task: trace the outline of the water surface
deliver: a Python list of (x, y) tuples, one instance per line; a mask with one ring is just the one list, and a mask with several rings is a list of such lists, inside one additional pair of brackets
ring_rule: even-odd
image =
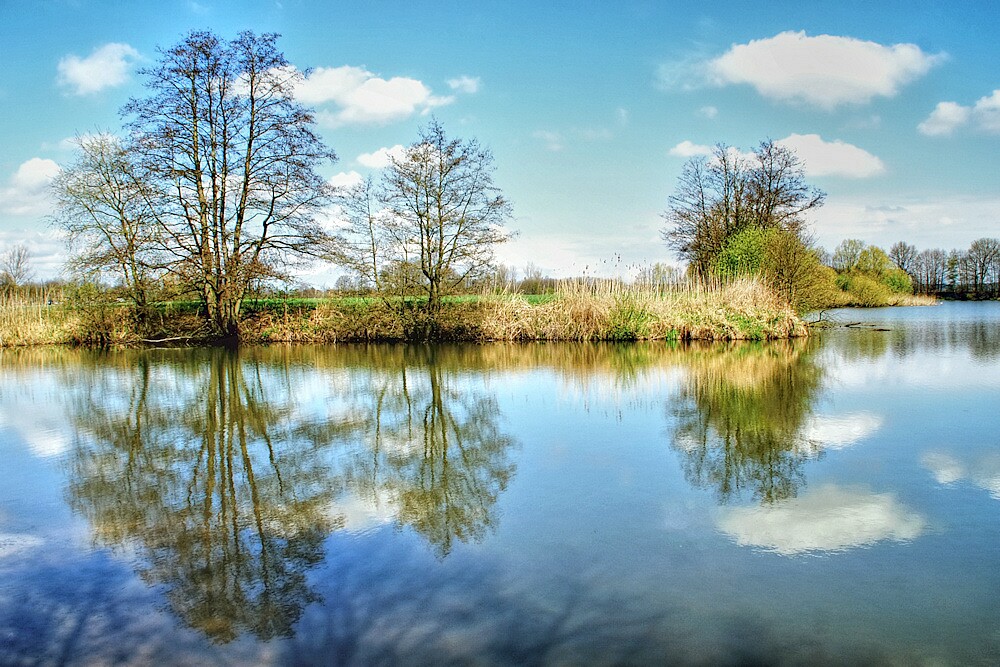
[(733, 345), (562, 345), (273, 347), (241, 350), (153, 350), (105, 352), (59, 349), (3, 351), (0, 367), (0, 664), (999, 664), (1000, 646), (1000, 304), (952, 304), (928, 308), (838, 311), (835, 318), (875, 325), (831, 331), (807, 341)]

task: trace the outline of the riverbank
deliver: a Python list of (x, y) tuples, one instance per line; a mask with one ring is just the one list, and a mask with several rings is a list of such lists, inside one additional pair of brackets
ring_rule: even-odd
[[(478, 342), (503, 341), (750, 340), (784, 339), (808, 335), (804, 322), (771, 291), (756, 281), (738, 281), (718, 287), (690, 286), (662, 288), (626, 287), (612, 280), (568, 284), (554, 294), (536, 298), (504, 291), (448, 300), (434, 319), (416, 304), (376, 299), (272, 300), (247, 303), (240, 339), (244, 343), (294, 342), (313, 343), (399, 341), (428, 339)], [(210, 344), (213, 340), (191, 306), (160, 305), (141, 323), (127, 305), (116, 303), (54, 304), (9, 300), (0, 305), (0, 347), (57, 344), (112, 345), (175, 344)]]

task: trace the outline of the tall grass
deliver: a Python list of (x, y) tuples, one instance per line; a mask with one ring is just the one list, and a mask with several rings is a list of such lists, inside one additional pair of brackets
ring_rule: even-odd
[(484, 295), (480, 305), (484, 311), (481, 324), (483, 337), (490, 340), (568, 340), (585, 341), (608, 340), (755, 340), (784, 338), (807, 335), (803, 323), (777, 295), (760, 282), (750, 279), (741, 279), (728, 282), (686, 282), (662, 285), (628, 285), (616, 280), (576, 280), (561, 284), (552, 300), (533, 306), (520, 295), (506, 292)]
[(60, 304), (62, 295), (40, 290), (12, 291), (0, 293), (0, 347), (4, 347), (49, 344), (65, 342), (66, 332), (71, 316), (65, 307)]

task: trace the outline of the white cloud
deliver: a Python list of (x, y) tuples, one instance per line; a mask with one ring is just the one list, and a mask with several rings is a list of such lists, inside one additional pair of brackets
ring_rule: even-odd
[(877, 96), (891, 97), (897, 94), (900, 87), (922, 76), (945, 56), (926, 54), (915, 44), (897, 44), (889, 46), (848, 37), (828, 35), (809, 36), (803, 31), (798, 32), (786, 31), (772, 37), (732, 46), (726, 53), (708, 62), (706, 68), (710, 81), (718, 85), (749, 84), (765, 97), (785, 102), (802, 103), (829, 110), (847, 104), (863, 104)]
[(810, 418), (805, 427), (805, 438), (818, 443), (827, 449), (841, 449), (851, 446), (875, 433), (882, 426), (882, 417), (865, 411), (837, 416), (825, 416), (817, 415)]
[(86, 59), (73, 54), (63, 57), (58, 64), (58, 83), (69, 88), (71, 93), (78, 95), (87, 95), (124, 84), (128, 80), (129, 71), (134, 63), (139, 57), (139, 52), (129, 45), (122, 43), (110, 43), (97, 48)]
[(976, 103), (973, 109), (973, 113), (976, 121), (980, 129), (992, 133), (1000, 133), (1000, 90), (994, 90), (991, 95), (980, 98)]
[(335, 127), (353, 124), (384, 124), (403, 119), (418, 113), (426, 113), (435, 108), (452, 103), (455, 97), (441, 97), (433, 95), (431, 90), (421, 81), (406, 77), (381, 78), (363, 68), (344, 66), (328, 68), (317, 68), (296, 87), (296, 98), (305, 104), (318, 106), (332, 104), (338, 107), (334, 110), (320, 109), (317, 113), (317, 119), (323, 124)]
[(874, 544), (886, 540), (902, 541), (915, 539), (923, 533), (926, 523), (923, 517), (904, 506), (891, 494), (877, 494), (862, 488), (842, 488), (835, 485), (826, 485), (793, 498), (771, 505), (726, 509), (718, 518), (717, 527), (741, 545), (756, 547), (786, 556), (827, 552), (838, 552)]
[(360, 184), (363, 180), (362, 175), (356, 171), (352, 171), (348, 172), (343, 172), (333, 175), (328, 181), (333, 187), (340, 189), (348, 189)]
[(967, 123), (972, 111), (967, 107), (958, 104), (954, 102), (939, 102), (928, 118), (918, 125), (918, 131), (927, 136), (944, 136), (949, 135), (957, 128)]
[(532, 134), (533, 137), (542, 141), (547, 151), (557, 152), (563, 150), (564, 146), (562, 135), (556, 132), (544, 130), (539, 130)]
[(807, 175), (815, 177), (828, 176), (839, 176), (851, 178), (865, 178), (881, 174), (885, 171), (885, 166), (879, 158), (856, 146), (839, 140), (831, 142), (824, 141), (818, 134), (801, 135), (793, 134), (776, 142), (781, 145), (793, 150), (803, 162)]
[(629, 110), (623, 107), (616, 108), (615, 115), (616, 121), (618, 125), (623, 127), (628, 125), (630, 121), (630, 114)]
[(459, 93), (472, 94), (477, 93), (481, 85), (481, 81), (479, 77), (462, 76), (454, 79), (449, 79), (447, 83), (451, 89)]
[(402, 144), (398, 144), (391, 147), (383, 147), (371, 153), (364, 153), (359, 155), (355, 160), (363, 166), (375, 169), (387, 167), (391, 163), (391, 159), (401, 160), (405, 155), (406, 149)]
[(10, 215), (43, 215), (49, 212), (51, 204), (48, 193), (48, 186), (61, 169), (55, 161), (34, 157), (22, 163), (8, 181), (8, 185), (0, 190), (0, 212)]
[(718, 115), (719, 112), (716, 106), (704, 106), (699, 109), (699, 115), (707, 119), (715, 119)]
[(688, 158), (698, 156), (707, 156), (712, 154), (713, 148), (709, 146), (705, 145), (696, 144), (688, 140), (684, 140), (673, 147), (669, 150), (669, 155)]

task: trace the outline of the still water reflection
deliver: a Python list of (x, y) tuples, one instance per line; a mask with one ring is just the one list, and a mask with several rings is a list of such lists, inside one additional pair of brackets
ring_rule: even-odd
[(246, 350), (4, 351), (0, 364), (0, 664), (467, 664), (803, 664), (995, 664), (1000, 658), (1000, 419), (999, 304), (951, 304), (935, 308), (842, 313), (842, 318), (875, 319), (885, 331), (839, 330), (805, 342), (706, 346), (614, 345), (279, 347)]

